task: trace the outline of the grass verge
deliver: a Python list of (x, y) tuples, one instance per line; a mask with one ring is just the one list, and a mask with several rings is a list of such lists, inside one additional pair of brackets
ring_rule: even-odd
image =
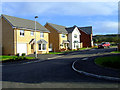
[(95, 63), (98, 65), (106, 67), (112, 67), (110, 68), (120, 69), (120, 56), (111, 56), (107, 57), (99, 57), (95, 59)]
[(113, 51), (110, 53), (120, 53), (120, 51)]
[(14, 60), (18, 60), (31, 59), (35, 59), (35, 57), (30, 57), (18, 56), (20, 57), (16, 56), (0, 56), (0, 61), (1, 61)]
[(71, 52), (76, 51), (84, 50), (89, 49), (93, 49), (91, 48), (80, 48), (77, 50), (73, 49), (75, 50), (71, 50), (60, 52), (50, 52), (46, 54), (62, 54)]

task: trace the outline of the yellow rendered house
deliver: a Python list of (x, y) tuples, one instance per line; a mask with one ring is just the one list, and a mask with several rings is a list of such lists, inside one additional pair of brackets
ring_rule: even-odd
[(64, 50), (64, 51), (68, 49), (68, 43), (69, 45), (68, 36), (68, 32), (64, 29), (67, 27), (63, 26), (62, 26), (50, 23), (46, 23), (45, 26), (50, 32), (49, 35), (49, 44), (51, 49), (52, 47), (52, 51), (58, 52)]
[[(2, 54), (6, 55), (10, 54), (8, 55), (14, 55), (18, 53), (20, 54), (25, 53), (26, 55), (33, 54), (34, 54), (35, 50), (35, 21), (19, 18), (11, 16), (5, 15), (1, 15), (0, 20), (1, 20), (2, 28)], [(37, 51), (37, 54), (49, 53), (49, 38), (48, 36), (50, 31), (49, 31), (43, 26), (37, 22), (36, 23), (36, 39), (37, 43), (36, 47)]]

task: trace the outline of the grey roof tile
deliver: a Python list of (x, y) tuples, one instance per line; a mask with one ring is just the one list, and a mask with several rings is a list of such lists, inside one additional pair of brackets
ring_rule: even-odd
[(63, 26), (50, 23), (48, 23), (49, 25), (56, 29), (59, 33), (68, 34), (67, 30), (64, 28), (68, 28), (64, 26)]
[[(9, 21), (12, 25), (13, 26), (19, 28), (23, 28), (35, 30), (35, 21), (24, 19), (16, 17), (6, 15), (2, 14), (3, 17)], [(41, 32), (51, 32), (45, 28), (45, 27), (40, 24), (41, 23), (36, 22), (36, 29), (40, 31)]]
[(92, 26), (89, 26), (85, 27), (78, 27), (79, 29), (87, 34), (92, 34)]

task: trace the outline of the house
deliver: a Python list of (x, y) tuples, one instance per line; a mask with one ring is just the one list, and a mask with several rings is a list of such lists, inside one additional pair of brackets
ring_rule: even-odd
[(67, 37), (68, 39), (68, 33), (65, 28), (67, 28), (65, 26), (55, 25), (57, 24), (46, 23), (45, 26), (50, 32), (49, 35), (49, 44), (51, 49), (52, 47), (52, 51), (58, 52), (62, 50), (67, 50), (69, 41), (68, 41)]
[(83, 47), (92, 47), (93, 46), (92, 33), (92, 26), (89, 26), (85, 27), (78, 27), (79, 30), (81, 34), (80, 39), (80, 40), (83, 44)]
[[(18, 53), (20, 54), (25, 53), (26, 55), (31, 54), (33, 54), (35, 51), (35, 28), (34, 30), (35, 26), (35, 21), (24, 19), (16, 17), (5, 15), (1, 15), (2, 32), (2, 53), (6, 55), (11, 54), (9, 55), (14, 55)], [(36, 44), (37, 54), (49, 53), (49, 42), (48, 38), (49, 40), (48, 34), (49, 36), (49, 31), (43, 26), (37, 22), (36, 23), (36, 38), (37, 46)]]
[(49, 39), (50, 47), (52, 47), (52, 51), (56, 51), (56, 52), (64, 50), (72, 49), (76, 49), (81, 47), (80, 44), (81, 46), (80, 41), (80, 33), (77, 26), (69, 27), (67, 27), (63, 26), (50, 23), (46, 23), (45, 26), (51, 33), (49, 33)]
[(73, 27), (67, 27), (66, 29), (68, 33), (68, 40), (70, 41), (69, 46), (68, 44), (69, 49), (74, 50), (72, 49), (77, 49), (82, 47), (80, 40), (81, 33), (79, 32), (78, 27), (74, 25)]

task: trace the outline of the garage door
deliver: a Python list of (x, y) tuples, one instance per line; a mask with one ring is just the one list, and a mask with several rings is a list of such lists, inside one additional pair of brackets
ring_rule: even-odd
[(22, 53), (26, 53), (27, 56), (27, 44), (20, 43), (18, 44), (17, 45), (17, 54), (18, 52), (21, 56)]

